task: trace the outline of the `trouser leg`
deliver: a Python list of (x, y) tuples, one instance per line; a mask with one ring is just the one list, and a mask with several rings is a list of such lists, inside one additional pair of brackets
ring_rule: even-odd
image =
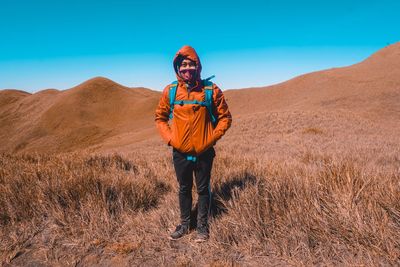
[(193, 177), (193, 173), (194, 163), (186, 159), (186, 155), (180, 152), (173, 148), (173, 158), (174, 166), (177, 178), (179, 185), (179, 204), (180, 208), (181, 224), (185, 224), (185, 225), (189, 226), (190, 222), (190, 218), (192, 205), (192, 193)]
[(197, 223), (197, 227), (204, 227), (208, 228), (208, 218), (210, 206), (211, 198), (211, 188), (210, 184), (211, 172), (214, 156), (215, 158), (215, 151), (213, 147), (212, 147), (198, 157), (198, 160), (196, 164), (195, 171), (195, 177), (198, 196), (198, 208)]

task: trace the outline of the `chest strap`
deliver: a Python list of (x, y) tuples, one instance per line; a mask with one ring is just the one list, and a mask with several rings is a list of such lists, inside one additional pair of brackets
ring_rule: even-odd
[(209, 115), (209, 116), (214, 127), (216, 126), (217, 122), (216, 116), (214, 115), (213, 110), (213, 83), (209, 80), (215, 76), (211, 76), (210, 78), (203, 80), (205, 97), (205, 101), (191, 100), (181, 100), (177, 101), (175, 100), (178, 83), (177, 81), (172, 82), (171, 85), (169, 92), (169, 100), (170, 108), (169, 119), (173, 119), (173, 114), (174, 106), (176, 105), (180, 105), (182, 106), (186, 104), (197, 104), (206, 107), (208, 111)]

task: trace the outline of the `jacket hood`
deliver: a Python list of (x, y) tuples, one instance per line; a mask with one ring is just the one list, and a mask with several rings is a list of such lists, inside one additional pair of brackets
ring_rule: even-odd
[(180, 82), (184, 82), (183, 78), (179, 76), (178, 68), (181, 61), (185, 58), (187, 58), (191, 60), (196, 62), (197, 66), (198, 66), (196, 76), (196, 80), (199, 81), (201, 80), (201, 72), (202, 68), (200, 60), (194, 48), (190, 46), (186, 45), (181, 48), (178, 51), (174, 56), (173, 65), (176, 75), (178, 81)]

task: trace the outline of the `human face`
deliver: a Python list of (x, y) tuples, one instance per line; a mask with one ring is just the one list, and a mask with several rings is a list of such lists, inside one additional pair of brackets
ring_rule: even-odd
[(196, 62), (189, 59), (184, 59), (181, 64), (179, 68), (179, 71), (182, 78), (186, 81), (193, 81), (194, 78), (197, 70), (197, 66)]

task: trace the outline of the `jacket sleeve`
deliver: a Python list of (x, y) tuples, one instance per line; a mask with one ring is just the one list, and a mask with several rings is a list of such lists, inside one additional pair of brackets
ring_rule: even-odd
[(218, 141), (225, 133), (230, 127), (232, 122), (232, 117), (222, 91), (221, 90), (218, 86), (214, 84), (214, 98), (213, 96), (214, 104), (214, 114), (217, 118), (218, 122), (213, 132), (214, 138), (214, 142)]
[(155, 112), (155, 118), (156, 126), (161, 136), (165, 142), (169, 145), (171, 140), (172, 135), (170, 127), (168, 123), (170, 110), (169, 97), (169, 90), (170, 86), (169, 85), (164, 88), (164, 89)]

